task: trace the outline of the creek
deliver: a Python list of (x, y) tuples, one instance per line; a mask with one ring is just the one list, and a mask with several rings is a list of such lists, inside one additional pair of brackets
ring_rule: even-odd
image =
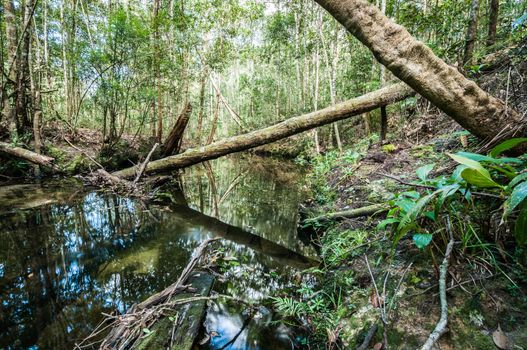
[[(220, 237), (214, 248), (223, 256), (220, 268), (226, 279), (216, 281), (213, 291), (257, 303), (293, 285), (299, 272), (312, 264), (316, 255), (312, 247), (298, 239), (297, 232), (299, 206), (304, 198), (303, 171), (291, 163), (253, 156), (229, 157), (192, 167), (182, 171), (179, 187), (157, 195), (171, 201), (172, 205), (153, 205), (86, 187), (81, 182), (72, 180), (49, 180), (39, 184), (18, 184), (0, 187), (0, 349), (73, 349), (76, 342), (87, 336), (104, 318), (103, 314), (124, 313), (131, 306), (162, 290), (176, 280), (195, 248), (207, 238)], [(202, 349), (291, 349), (296, 336), (291, 329), (280, 322), (271, 310), (261, 306), (248, 324), (243, 325), (247, 318), (245, 306), (220, 300), (210, 301), (200, 336), (212, 335)], [(225, 347), (235, 337), (235, 341)]]

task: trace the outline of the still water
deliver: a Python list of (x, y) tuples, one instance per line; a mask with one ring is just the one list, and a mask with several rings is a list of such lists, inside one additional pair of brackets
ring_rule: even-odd
[[(0, 349), (72, 349), (78, 341), (90, 333), (103, 318), (102, 313), (124, 312), (132, 305), (165, 288), (176, 280), (195, 247), (208, 238), (221, 237), (216, 247), (228, 261), (221, 267), (227, 279), (215, 283), (215, 291), (251, 301), (259, 301), (293, 284), (295, 273), (311, 265), (315, 255), (311, 246), (301, 243), (296, 234), (299, 206), (303, 198), (302, 172), (290, 163), (257, 157), (232, 157), (192, 167), (182, 174), (180, 188), (165, 189), (157, 196), (171, 201), (170, 205), (152, 205), (83, 187), (82, 183), (74, 181), (48, 182), (38, 185), (13, 185), (0, 188)], [(201, 336), (212, 335), (202, 349), (291, 349), (295, 337), (288, 328), (276, 321), (271, 311), (262, 307), (249, 323), (243, 306), (218, 301), (210, 303)]]

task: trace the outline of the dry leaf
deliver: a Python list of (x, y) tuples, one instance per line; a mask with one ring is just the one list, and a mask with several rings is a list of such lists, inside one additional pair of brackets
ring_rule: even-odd
[(375, 350), (381, 350), (383, 347), (383, 343), (379, 342), (380, 343), (376, 343), (373, 348)]
[(498, 327), (497, 330), (493, 332), (492, 337), (495, 344), (499, 349), (506, 350), (510, 348), (509, 339), (505, 333), (501, 330), (501, 327), (498, 323)]

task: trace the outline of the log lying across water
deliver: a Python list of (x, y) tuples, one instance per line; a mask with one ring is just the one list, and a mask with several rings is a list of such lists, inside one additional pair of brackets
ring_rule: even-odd
[[(280, 140), (299, 133), (354, 116), (360, 115), (367, 112), (405, 99), (414, 95), (414, 91), (404, 83), (399, 83), (338, 104), (318, 111), (288, 119), (278, 124), (269, 127), (219, 141), (206, 146), (188, 150), (181, 154), (150, 162), (145, 173), (153, 173), (182, 168), (212, 159), (253, 148)], [(133, 178), (136, 173), (136, 166), (112, 173), (122, 178)]]
[(44, 167), (48, 168), (53, 169), (54, 158), (46, 156), (18, 147), (14, 147), (9, 144), (4, 142), (0, 142), (0, 153), (4, 153), (14, 157), (19, 158)]

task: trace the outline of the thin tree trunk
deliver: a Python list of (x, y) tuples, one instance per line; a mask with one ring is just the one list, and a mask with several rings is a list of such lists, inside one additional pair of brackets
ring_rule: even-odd
[(18, 74), (19, 68), (17, 62), (17, 44), (18, 38), (17, 34), (15, 9), (12, 0), (3, 0), (4, 16), (4, 20), (6, 29), (7, 49), (7, 64), (8, 70), (7, 75), (8, 81), (4, 84), (2, 97), (3, 99), (3, 109), (2, 113), (7, 122), (9, 133), (12, 139), (17, 139), (18, 131), (18, 126), (16, 110), (13, 106), (15, 103), (10, 102), (9, 97), (10, 92), (8, 86), (12, 88), (13, 92), (13, 100), (16, 101), (17, 97), (16, 83), (18, 80)]
[(205, 95), (206, 83), (208, 74), (208, 70), (209, 69), (205, 68), (201, 79), (200, 86), (199, 110), (198, 118), (197, 133), (197, 141), (198, 145), (201, 145), (202, 132), (203, 124), (203, 120), (205, 105)]
[(500, 1), (498, 0), (490, 0), (490, 8), (489, 17), (488, 32), (487, 41), (486, 43), (487, 47), (493, 46), (496, 42), (497, 28), (499, 19)]
[[(385, 141), (388, 128), (388, 117), (387, 113), (386, 106), (384, 106), (380, 108), (381, 116), (380, 139), (381, 144), (384, 140)], [(386, 83), (386, 68), (382, 65), (381, 64), (380, 71), (380, 79), (381, 87), (384, 87)], [(383, 15), (386, 15), (386, 0), (382, 0), (381, 3), (381, 11)]]
[(160, 54), (161, 54), (159, 41), (160, 41), (159, 31), (159, 27), (160, 17), (159, 19), (160, 0), (155, 0), (153, 8), (153, 15), (154, 39), (154, 65), (157, 94), (157, 142), (161, 144), (162, 143), (163, 129), (163, 109), (161, 80), (160, 67)]
[(365, 0), (315, 0), (322, 6), (373, 52), (378, 61), (389, 69), (395, 76), (404, 81), (420, 94), (446, 113), (474, 135), (487, 140), (489, 145), (516, 135), (520, 136), (527, 135), (527, 125), (522, 120), (518, 113), (506, 107), (504, 102), (490, 95), (477, 86), (477, 84), (463, 76), (456, 68), (450, 66), (436, 56), (426, 45), (412, 37), (405, 28), (388, 19), (376, 8)]
[(66, 115), (66, 119), (68, 123), (72, 124), (71, 103), (69, 75), (69, 64), (67, 52), (68, 39), (67, 34), (67, 24), (65, 18), (65, 4), (66, 0), (61, 0), (60, 5), (61, 36), (62, 52), (62, 68), (64, 89), (65, 107)]
[(469, 23), (467, 31), (464, 54), (462, 62), (464, 66), (472, 63), (473, 55), (475, 44), (477, 37), (477, 33), (479, 10), (479, 0), (472, 0), (470, 12)]
[[(185, 167), (229, 154), (246, 150), (270, 143), (323, 125), (327, 125), (345, 119), (368, 112), (381, 106), (397, 102), (415, 94), (406, 84), (400, 83), (370, 93), (309, 114), (291, 118), (273, 126), (225, 139), (197, 149), (190, 149), (181, 154), (150, 162), (145, 173), (151, 173)], [(124, 178), (132, 178), (136, 173), (136, 166), (113, 173), (114, 175)]]

